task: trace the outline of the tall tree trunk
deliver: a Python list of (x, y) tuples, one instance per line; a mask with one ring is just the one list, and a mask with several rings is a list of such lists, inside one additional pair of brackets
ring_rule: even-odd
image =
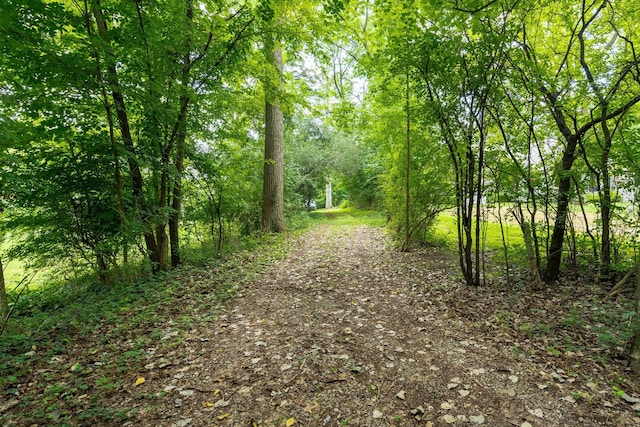
[[(272, 85), (267, 82), (267, 88), (272, 88), (272, 93), (267, 92), (265, 106), (265, 144), (262, 215), (261, 224), (263, 232), (281, 232), (285, 230), (284, 215), (284, 135), (283, 114), (280, 108), (277, 93), (281, 85)], [(282, 51), (280, 47), (276, 47), (273, 51), (273, 60), (279, 75), (282, 71)]]
[[(175, 173), (173, 183), (172, 210), (169, 217), (169, 227), (171, 250), (171, 263), (172, 267), (178, 267), (181, 263), (179, 237), (179, 225), (181, 209), (182, 185), (182, 178), (184, 167), (184, 159), (187, 131), (187, 116), (190, 100), (188, 95), (189, 77), (189, 72), (192, 64), (191, 57), (191, 40), (189, 36), (187, 39), (182, 64), (182, 88), (183, 92), (180, 98), (181, 109), (176, 124), (176, 153), (174, 161), (175, 167)], [(193, 21), (193, 6), (191, 0), (186, 0), (186, 14), (188, 21), (188, 27), (187, 31), (191, 31), (191, 25)]]
[(4, 319), (7, 315), (9, 310), (6, 289), (2, 260), (0, 257), (0, 320)]

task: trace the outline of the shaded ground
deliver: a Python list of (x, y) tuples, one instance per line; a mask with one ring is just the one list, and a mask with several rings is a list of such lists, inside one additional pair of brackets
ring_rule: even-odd
[[(122, 370), (122, 381), (111, 390), (102, 389), (113, 410), (124, 409), (128, 417), (119, 422), (94, 417), (89, 424), (145, 426), (391, 426), (487, 425), (492, 426), (635, 426), (640, 424), (639, 383), (628, 379), (622, 363), (603, 358), (595, 334), (582, 326), (554, 330), (537, 324), (541, 317), (564, 318), (575, 311), (576, 296), (555, 288), (537, 296), (522, 292), (516, 295), (489, 289), (470, 289), (458, 284), (456, 263), (433, 247), (406, 254), (391, 249), (382, 230), (363, 226), (333, 226), (328, 223), (298, 238), (291, 253), (256, 279), (243, 284), (218, 318), (208, 320), (206, 307), (190, 313), (193, 322), (185, 329), (172, 321), (155, 325), (156, 343), (143, 350), (134, 369)], [(174, 318), (198, 303), (196, 293), (175, 303)], [(22, 423), (19, 414), (13, 414), (8, 425)], [(81, 400), (95, 399), (96, 390), (89, 390)], [(76, 416), (74, 424), (85, 424)]]

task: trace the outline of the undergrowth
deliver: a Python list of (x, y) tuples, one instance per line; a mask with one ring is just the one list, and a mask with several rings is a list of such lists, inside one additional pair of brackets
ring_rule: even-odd
[[(180, 344), (186, 332), (196, 323), (205, 323), (216, 320), (226, 300), (238, 292), (242, 284), (251, 281), (267, 267), (285, 256), (296, 237), (310, 228), (327, 222), (339, 224), (374, 224), (378, 215), (362, 211), (338, 209), (327, 213), (319, 212), (305, 213), (288, 219), (288, 232), (284, 234), (255, 235), (231, 241), (221, 250), (201, 245), (184, 249), (183, 267), (152, 276), (144, 266), (129, 266), (117, 272), (118, 280), (111, 286), (98, 285), (95, 276), (88, 274), (64, 281), (54, 281), (25, 289), (19, 299), (14, 292), (10, 297), (15, 308), (4, 332), (0, 337), (0, 393), (20, 410), (22, 422), (51, 425), (68, 425), (78, 412), (82, 414), (82, 423), (119, 423), (130, 416), (134, 408), (108, 408), (104, 401), (130, 385), (132, 373), (142, 370), (146, 360), (145, 353), (148, 349), (170, 350)], [(11, 410), (0, 415), (0, 425), (11, 419)]]

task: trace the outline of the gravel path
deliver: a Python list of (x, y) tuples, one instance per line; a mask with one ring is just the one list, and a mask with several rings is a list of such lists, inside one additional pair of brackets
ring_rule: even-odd
[[(596, 378), (572, 375), (557, 364), (513, 353), (513, 339), (469, 308), (484, 295), (466, 289), (456, 280), (457, 264), (431, 247), (407, 254), (392, 250), (382, 230), (365, 227), (341, 227), (329, 225), (316, 228), (300, 238), (291, 254), (236, 294), (218, 320), (194, 327), (175, 351), (184, 356), (185, 364), (164, 366), (158, 364), (148, 373), (144, 387), (153, 398), (129, 425), (206, 426), (418, 426), (463, 425), (513, 426), (579, 426), (601, 425), (634, 426), (640, 422), (630, 404), (613, 400), (608, 386)], [(583, 391), (589, 395), (589, 403), (576, 394)]]

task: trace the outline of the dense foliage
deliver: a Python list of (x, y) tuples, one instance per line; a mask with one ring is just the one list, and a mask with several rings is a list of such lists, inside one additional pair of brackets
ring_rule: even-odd
[[(276, 228), (267, 226), (261, 211), (273, 197), (290, 218), (305, 207), (322, 206), (327, 182), (332, 182), (335, 202), (384, 210), (404, 250), (428, 241), (442, 212), (455, 216), (456, 248), (463, 279), (474, 287), (488, 282), (487, 260), (509, 284), (515, 270), (535, 288), (560, 280), (565, 273), (595, 273), (602, 283), (612, 282), (639, 265), (636, 256), (638, 222), (640, 63), (640, 11), (632, 0), (542, 1), (335, 0), (290, 2), (275, 0), (219, 1), (35, 0), (28, 2), (5, 0), (0, 7), (0, 129), (3, 258), (21, 258), (37, 268), (92, 270), (99, 287), (112, 283), (115, 270), (135, 264), (154, 273), (181, 265), (184, 243), (220, 248), (232, 237), (283, 229), (279, 214)], [(262, 192), (263, 174), (278, 162), (265, 154), (265, 108), (276, 107), (284, 142), (284, 171), (274, 172), (280, 186), (275, 197)], [(500, 257), (492, 256), (487, 229), (490, 223), (499, 223)], [(520, 235), (517, 245), (509, 241), (508, 229), (516, 225)]]

